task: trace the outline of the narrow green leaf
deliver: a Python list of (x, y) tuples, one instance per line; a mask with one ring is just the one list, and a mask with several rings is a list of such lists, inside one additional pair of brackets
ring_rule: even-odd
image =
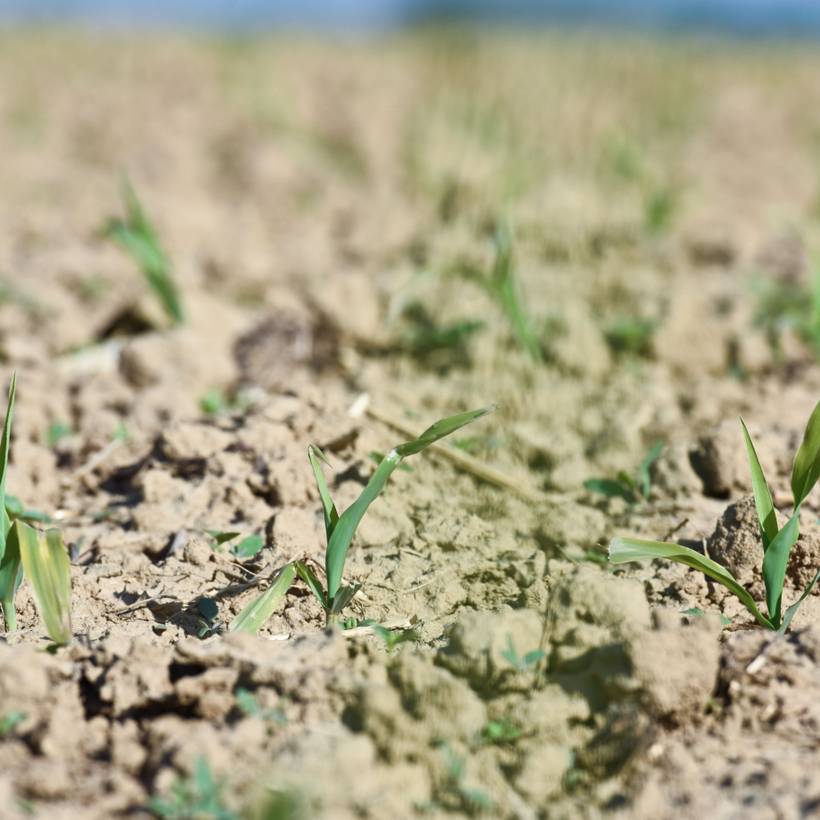
[(818, 570), (814, 577), (796, 602), (787, 608), (784, 614), (783, 619), (778, 631), (781, 634), (785, 633), (788, 629), (792, 620), (797, 613), (798, 609), (805, 599), (812, 591), (820, 578), (820, 570)]
[(494, 406), (488, 406), (479, 409), (447, 417), (436, 422), (428, 428), (415, 439), (404, 443), (395, 448), (395, 452), (402, 458), (418, 453), (433, 443), (450, 434), (494, 410)]
[(32, 585), (38, 610), (50, 637), (57, 644), (63, 645), (70, 642), (72, 636), (71, 625), (71, 592), (70, 563), (59, 530), (51, 529), (43, 535), (19, 519), (14, 522), (13, 530), (18, 542), (24, 573)]
[(401, 464), (403, 458), (420, 452), (431, 444), (492, 411), (492, 406), (440, 419), (429, 427), (416, 439), (399, 445), (384, 458), (375, 471), (357, 500), (340, 516), (328, 541), (326, 552), (327, 596), (332, 608), (335, 596), (340, 587), (346, 556), (356, 530), (367, 509), (379, 495), (392, 472)]
[(243, 631), (255, 635), (261, 627), (270, 617), (278, 607), (294, 580), (297, 571), (293, 563), (284, 566), (271, 586), (247, 606), (233, 620), (229, 626), (229, 631)]
[(301, 561), (294, 562), (297, 574), (306, 584), (325, 610), (329, 610), (328, 600), (320, 582), (315, 574), (308, 565)]
[(340, 585), (347, 553), (356, 530), (367, 509), (378, 496), (382, 490), (389, 477), (402, 460), (394, 449), (385, 458), (373, 474), (357, 500), (340, 516), (327, 545), (326, 553), (327, 595), (331, 605)]
[(770, 544), (764, 555), (762, 571), (766, 590), (766, 598), (769, 618), (776, 629), (780, 623), (782, 593), (790, 552), (797, 540), (799, 533), (799, 516), (800, 510), (798, 506), (791, 517)]
[(754, 497), (760, 525), (763, 544), (765, 553), (778, 533), (778, 528), (773, 500), (750, 435), (742, 417), (741, 422), (751, 474)]
[(130, 181), (126, 177), (123, 181), (122, 196), (126, 211), (126, 220), (116, 219), (110, 220), (103, 230), (103, 235), (111, 239), (121, 246), (134, 260), (158, 298), (169, 317), (176, 323), (181, 323), (184, 319), (184, 313), (178, 291), (172, 276), (170, 264), (163, 250), (157, 234), (142, 206)]
[(791, 483), (795, 508), (797, 508), (809, 494), (820, 476), (820, 402), (818, 402), (813, 411), (807, 424), (802, 442), (795, 457), (792, 474)]
[(15, 528), (11, 527), (6, 537), (4, 553), (0, 561), (0, 605), (2, 605), (6, 632), (17, 630), (14, 599), (23, 577), (23, 569), (18, 541)]
[(350, 586), (341, 586), (335, 594), (329, 611), (332, 615), (339, 614), (352, 599), (356, 593), (360, 589), (360, 585), (355, 584)]
[(6, 479), (14, 405), (16, 393), (16, 373), (12, 373), (9, 387), (7, 407), (5, 417), (2, 435), (0, 439), (0, 558), (1, 560), (5, 550), (6, 542), (11, 525), (10, 519), (6, 509)]
[(608, 498), (619, 497), (623, 499), (628, 503), (634, 503), (636, 499), (634, 492), (627, 486), (615, 479), (597, 478), (587, 479), (583, 484), (584, 488), (590, 492), (604, 496)]
[(258, 534), (253, 534), (242, 539), (232, 550), (233, 554), (238, 558), (245, 559), (254, 557), (263, 547), (265, 543), (264, 538)]
[(329, 540), (339, 519), (338, 513), (330, 494), (328, 486), (320, 462), (329, 463), (323, 452), (313, 444), (308, 446), (308, 457), (322, 502), (327, 539)]
[(648, 541), (630, 538), (616, 537), (609, 544), (609, 557), (611, 562), (616, 564), (663, 558), (679, 562), (702, 572), (728, 589), (738, 598), (761, 625), (771, 629), (775, 628), (770, 620), (761, 613), (748, 591), (733, 577), (726, 568), (694, 550), (673, 543)]
[(642, 497), (648, 498), (651, 488), (651, 466), (658, 460), (662, 454), (665, 446), (661, 440), (652, 445), (639, 466), (638, 471), (638, 476)]

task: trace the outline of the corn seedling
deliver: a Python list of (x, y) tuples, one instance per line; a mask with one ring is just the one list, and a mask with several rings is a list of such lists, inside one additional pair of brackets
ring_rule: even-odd
[(172, 322), (178, 324), (184, 321), (184, 313), (178, 290), (172, 275), (170, 263), (162, 247), (155, 229), (144, 210), (130, 181), (126, 177), (122, 185), (122, 197), (125, 210), (125, 218), (111, 218), (103, 228), (102, 235), (114, 241), (134, 260)]
[(741, 418), (741, 425), (750, 468), (753, 491), (764, 552), (762, 570), (766, 596), (767, 615), (763, 614), (750, 594), (732, 575), (726, 568), (692, 549), (675, 544), (619, 537), (612, 540), (609, 550), (610, 561), (615, 563), (666, 558), (699, 570), (731, 591), (762, 626), (782, 633), (786, 631), (802, 603), (811, 592), (820, 578), (820, 568), (796, 601), (782, 612), (782, 595), (790, 553), (799, 535), (799, 518), (802, 505), (820, 477), (820, 402), (818, 402), (808, 422), (802, 442), (794, 458), (791, 480), (793, 499), (793, 512), (785, 525), (779, 529), (771, 494), (749, 433)]
[(662, 454), (664, 447), (663, 442), (657, 442), (649, 450), (639, 466), (636, 475), (632, 476), (621, 470), (614, 479), (604, 478), (594, 478), (586, 480), (583, 486), (590, 492), (602, 495), (608, 498), (615, 497), (623, 498), (628, 504), (634, 504), (639, 501), (648, 499), (651, 488), (651, 467)]
[(0, 596), (6, 631), (17, 630), (14, 597), (25, 575), (32, 585), (37, 608), (49, 635), (55, 644), (67, 644), (71, 637), (70, 606), (71, 589), (69, 560), (59, 531), (51, 528), (44, 534), (30, 526), (23, 517), (15, 516), (14, 504), (9, 508), (5, 491), (11, 430), (16, 389), (16, 376), (11, 378), (7, 408), (0, 445)]
[(208, 762), (204, 757), (198, 757), (194, 766), (194, 771), (190, 778), (179, 778), (171, 788), (170, 796), (152, 798), (148, 805), (149, 810), (164, 820), (190, 820), (194, 817), (198, 820), (238, 820), (239, 815), (225, 806), (222, 798), (223, 784), (214, 777)]
[(320, 449), (312, 445), (308, 447), (308, 456), (322, 504), (327, 542), (325, 560), (326, 588), (305, 560), (286, 564), (279, 572), (273, 584), (238, 615), (230, 625), (230, 630), (241, 630), (255, 633), (277, 608), (297, 574), (305, 583), (324, 609), (328, 623), (337, 621), (341, 612), (358, 590), (358, 585), (343, 585), (343, 573), (347, 555), (355, 533), (366, 511), (381, 493), (389, 477), (402, 464), (404, 459), (421, 452), (432, 444), (488, 413), (493, 408), (482, 408), (439, 420), (414, 439), (398, 445), (383, 458), (357, 500), (340, 515), (331, 497), (328, 485), (321, 466), (327, 460)]
[(495, 257), (492, 269), (488, 275), (469, 267), (462, 271), (464, 275), (480, 284), (489, 295), (501, 308), (520, 347), (534, 362), (541, 362), (544, 358), (541, 340), (521, 302), (519, 287), (515, 275), (513, 245), (511, 229), (502, 221), (497, 227), (494, 237)]

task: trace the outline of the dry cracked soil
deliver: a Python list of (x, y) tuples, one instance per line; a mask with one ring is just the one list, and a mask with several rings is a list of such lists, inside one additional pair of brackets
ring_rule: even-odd
[[(19, 630), (0, 636), (0, 814), (4, 818), (446, 818), (799, 818), (820, 814), (820, 597), (810, 595), (788, 635), (772, 638), (720, 587), (679, 564), (608, 566), (604, 548), (614, 533), (677, 540), (725, 564), (761, 599), (760, 547), (738, 417), (748, 420), (780, 510), (788, 513), (790, 461), (820, 390), (816, 336), (811, 336), (812, 251), (820, 247), (820, 58), (809, 47), (476, 34), (444, 30), (360, 43), (294, 38), (217, 40), (32, 31), (0, 33), (0, 357), (4, 385), (16, 370), (18, 391), (8, 490), (60, 526), (72, 560), (74, 641), (50, 648), (26, 582), (18, 595)], [(306, 446), (323, 447), (336, 504), (351, 504), (374, 469), (373, 457), (442, 416), (492, 402), (496, 411), (397, 472), (358, 530), (345, 575), (362, 586), (345, 613), (349, 629), (326, 629), (319, 603), (298, 583), (257, 636), (228, 632), (225, 625), (293, 558), (323, 565), (324, 529)], [(99, 233), (120, 210), (119, 177), (131, 178), (172, 262), (187, 318), (171, 327), (132, 260)], [(820, 563), (817, 499), (809, 497), (784, 596), (793, 601)], [(653, 443), (664, 443), (645, 493), (606, 498), (585, 488), (587, 479), (632, 475)], [(520, 314), (494, 283), (499, 231), (510, 230)], [(234, 547), (251, 535), (262, 548), (248, 557)], [(220, 545), (213, 533), (238, 533)]]

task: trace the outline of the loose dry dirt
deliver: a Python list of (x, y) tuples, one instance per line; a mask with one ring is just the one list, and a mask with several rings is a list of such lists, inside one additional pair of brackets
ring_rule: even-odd
[[(756, 320), (761, 282), (809, 288), (810, 254), (820, 239), (820, 89), (816, 54), (761, 45), (618, 42), (437, 33), (369, 43), (270, 40), (217, 42), (8, 31), (0, 36), (0, 350), (4, 381), (16, 369), (19, 389), (8, 490), (59, 523), (72, 555), (74, 643), (50, 652), (27, 586), (20, 589), (20, 631), (0, 637), (0, 814), (79, 819), (152, 816), (148, 807), (207, 760), (226, 812), (167, 816), (294, 818), (510, 817), (793, 818), (820, 812), (820, 598), (812, 595), (784, 639), (764, 634), (723, 589), (680, 566), (607, 567), (603, 549), (615, 532), (679, 540), (725, 563), (760, 598), (759, 551), (737, 415), (747, 418), (780, 507), (788, 513), (790, 459), (820, 390), (816, 356), (787, 325), (775, 350)], [(345, 575), (363, 585), (347, 615), (416, 630), (418, 639), (389, 650), (369, 629), (324, 630), (321, 609), (305, 588), (297, 585), (258, 637), (224, 633), (224, 625), (292, 558), (324, 559), (323, 525), (305, 449), (312, 441), (329, 453), (337, 505), (350, 504), (373, 469), (371, 456), (404, 438), (387, 420), (419, 431), (438, 416), (494, 402), (498, 410), (457, 437), (463, 451), (506, 475), (512, 488), (494, 486), (433, 452), (415, 458), (392, 481), (359, 530)], [(189, 320), (170, 328), (129, 258), (99, 237), (100, 225), (117, 213), (120, 172), (133, 180), (171, 256)], [(493, 232), (502, 219), (513, 225), (517, 282), (546, 354), (538, 363), (522, 351), (500, 307), (476, 279), (493, 266)], [(585, 479), (634, 471), (651, 443), (665, 441), (648, 500), (632, 505), (584, 491)], [(820, 562), (816, 499), (809, 500), (785, 595), (793, 600)], [(245, 561), (214, 545), (208, 530), (262, 535), (264, 548)], [(611, 328), (624, 318), (656, 323), (635, 353), (619, 351)], [(456, 347), (429, 349), (434, 333), (464, 320), (482, 324)], [(214, 389), (227, 397), (224, 413), (206, 414), (200, 400)], [(202, 599), (215, 601), (219, 616), (203, 620)]]

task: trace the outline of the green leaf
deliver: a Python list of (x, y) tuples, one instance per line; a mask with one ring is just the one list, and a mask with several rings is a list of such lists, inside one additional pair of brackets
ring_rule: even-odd
[(623, 499), (628, 503), (634, 503), (636, 499), (634, 492), (627, 486), (615, 479), (597, 478), (594, 478), (584, 481), (583, 487), (590, 492), (602, 495), (608, 498), (619, 497)]
[(760, 612), (750, 594), (731, 574), (726, 568), (692, 549), (675, 544), (664, 542), (647, 541), (639, 539), (616, 537), (609, 544), (609, 557), (611, 562), (616, 564), (664, 558), (678, 562), (700, 571), (727, 588), (738, 598), (761, 625), (771, 629), (775, 628), (771, 621)]
[(791, 483), (795, 508), (799, 507), (812, 490), (820, 475), (820, 402), (818, 402), (813, 411), (805, 429), (803, 440), (795, 457), (792, 474)]
[(381, 492), (391, 474), (400, 464), (403, 458), (418, 453), (435, 442), (492, 411), (492, 406), (440, 419), (425, 430), (418, 438), (399, 445), (385, 457), (374, 472), (358, 499), (340, 516), (329, 538), (326, 551), (327, 596), (332, 607), (341, 583), (346, 556), (356, 530), (366, 511)]
[(298, 561), (294, 563), (297, 574), (306, 584), (325, 610), (329, 610), (329, 606), (327, 598), (320, 581), (310, 568), (303, 561)]
[(215, 540), (215, 546), (219, 546), (236, 538), (242, 533), (238, 531), (224, 531), (209, 529), (204, 532)]
[(338, 513), (330, 494), (328, 486), (320, 462), (330, 465), (323, 452), (314, 445), (309, 445), (308, 450), (309, 460), (321, 499), (323, 507), (324, 519), (327, 539), (329, 540), (339, 519)]
[(644, 498), (648, 498), (651, 488), (651, 475), (650, 473), (652, 465), (659, 459), (663, 452), (665, 446), (662, 441), (657, 441), (649, 450), (638, 468), (638, 478), (640, 485), (641, 493)]
[(14, 405), (16, 393), (16, 373), (12, 373), (9, 387), (7, 407), (5, 417), (2, 435), (0, 439), (0, 558), (1, 560), (5, 551), (7, 537), (11, 526), (11, 522), (6, 510), (6, 479)]
[(37, 607), (50, 638), (58, 645), (68, 644), (72, 638), (71, 623), (71, 590), (70, 563), (59, 530), (51, 529), (43, 535), (19, 519), (14, 522), (12, 533), (18, 542), (24, 573), (32, 585)]
[(135, 261), (168, 315), (176, 323), (181, 323), (184, 319), (184, 313), (178, 292), (171, 273), (170, 264), (162, 248), (155, 230), (147, 216), (128, 178), (123, 180), (122, 196), (126, 211), (126, 220), (116, 219), (110, 220), (103, 230), (103, 235), (119, 244)]
[(255, 635), (261, 627), (270, 617), (278, 607), (294, 580), (297, 571), (293, 563), (284, 566), (280, 571), (276, 579), (269, 588), (242, 610), (229, 626), (229, 631), (243, 631)]
[(784, 614), (783, 619), (778, 631), (781, 634), (785, 633), (788, 629), (792, 620), (797, 613), (800, 606), (805, 599), (812, 591), (820, 578), (820, 570), (818, 570), (814, 577), (796, 602), (787, 608)]
[(245, 559), (254, 557), (263, 547), (265, 543), (264, 538), (258, 534), (253, 534), (242, 539), (232, 550), (233, 554), (238, 558)]
[(358, 591), (361, 585), (355, 584), (350, 586), (341, 586), (334, 595), (329, 612), (334, 615), (339, 614), (350, 601)]
[(395, 452), (402, 458), (418, 453), (428, 446), (494, 410), (494, 406), (488, 406), (479, 409), (447, 417), (438, 421), (429, 427), (414, 440), (403, 443), (395, 448)]
[(798, 506), (791, 517), (770, 544), (764, 555), (762, 571), (766, 590), (766, 598), (769, 618), (776, 629), (780, 624), (782, 592), (790, 553), (793, 546), (796, 542), (799, 534), (799, 517), (800, 509)]
[(741, 422), (751, 474), (754, 497), (760, 525), (764, 549), (766, 551), (778, 533), (778, 527), (772, 497), (752, 441), (745, 423), (741, 417)]
[(23, 577), (23, 569), (16, 530), (11, 527), (5, 540), (5, 547), (3, 555), (0, 561), (0, 605), (2, 605), (6, 632), (16, 631), (16, 612), (14, 602), (15, 596)]
[[(706, 613), (704, 610), (698, 607), (691, 607), (681, 611), (681, 614), (687, 615), (691, 617), (705, 617)], [(731, 625), (732, 620), (724, 615), (723, 613), (717, 613), (719, 617), (720, 621), (723, 626)]]

